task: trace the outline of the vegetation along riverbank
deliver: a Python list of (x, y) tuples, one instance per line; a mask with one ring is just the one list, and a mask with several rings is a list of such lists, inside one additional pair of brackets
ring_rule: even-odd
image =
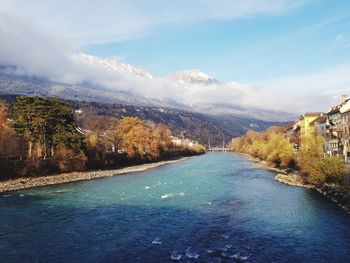
[(249, 131), (243, 136), (233, 139), (230, 145), (230, 150), (243, 154), (253, 161), (255, 165), (274, 171), (276, 174), (275, 179), (280, 182), (288, 185), (308, 188), (316, 190), (331, 200), (336, 203), (350, 214), (350, 190), (349, 186), (343, 184), (343, 179), (349, 171), (343, 159), (336, 156), (326, 156), (323, 151), (324, 141), (322, 137), (314, 134), (301, 138), (301, 145), (300, 150), (296, 151), (293, 144), (286, 136), (284, 127), (273, 127), (264, 132), (259, 132)]
[(26, 178), (67, 173), (72, 177), (77, 176), (76, 172), (99, 170), (113, 170), (117, 168), (133, 165), (158, 162), (181, 157), (205, 153), (205, 147), (181, 134), (173, 135), (171, 130), (166, 125), (145, 120), (135, 117), (124, 116), (120, 119), (113, 116), (100, 115), (99, 112), (85, 112), (80, 109), (74, 109), (65, 101), (55, 98), (46, 98), (34, 96), (20, 96), (15, 103), (9, 104), (0, 101), (0, 181), (19, 178)]

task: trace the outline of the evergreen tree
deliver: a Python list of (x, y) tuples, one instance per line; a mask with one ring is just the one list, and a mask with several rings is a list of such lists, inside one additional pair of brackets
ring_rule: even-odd
[(29, 97), (18, 97), (13, 109), (13, 127), (17, 134), (25, 137), (28, 142), (28, 158), (34, 157), (33, 152), (34, 151), (33, 147), (36, 146), (36, 157), (45, 157), (48, 155), (54, 156), (54, 149), (59, 145), (63, 145), (66, 147), (75, 151), (81, 151), (83, 144), (83, 136), (78, 132), (75, 124), (72, 110), (69, 105), (62, 100), (55, 98), (45, 98), (34, 96)]

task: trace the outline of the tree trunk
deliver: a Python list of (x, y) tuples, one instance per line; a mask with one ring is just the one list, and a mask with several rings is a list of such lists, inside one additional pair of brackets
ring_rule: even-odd
[(33, 145), (32, 141), (29, 141), (28, 150), (28, 158), (31, 159), (32, 157), (32, 151)]

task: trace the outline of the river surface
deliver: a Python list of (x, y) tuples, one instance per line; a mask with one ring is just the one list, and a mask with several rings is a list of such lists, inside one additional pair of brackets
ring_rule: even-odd
[(254, 167), (250, 161), (241, 156), (230, 153), (217, 153), (195, 157), (185, 161), (142, 172), (94, 180), (40, 188), (15, 192), (0, 196), (0, 262), (162, 262), (350, 262), (350, 216), (315, 191), (283, 185), (273, 179), (273, 173)]

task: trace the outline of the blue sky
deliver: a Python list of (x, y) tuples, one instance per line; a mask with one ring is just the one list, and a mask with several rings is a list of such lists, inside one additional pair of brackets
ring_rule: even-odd
[(200, 21), (182, 22), (155, 26), (146, 36), (134, 39), (116, 42), (88, 45), (83, 47), (85, 52), (103, 57), (116, 57), (133, 64), (140, 65), (156, 75), (160, 76), (186, 69), (197, 68), (223, 81), (228, 81), (232, 80), (245, 83), (262, 79), (269, 79), (285, 75), (305, 73), (327, 68), (348, 62), (350, 57), (350, 1), (310, 1), (285, 13), (276, 15), (264, 14), (251, 15), (232, 19), (211, 19)]

